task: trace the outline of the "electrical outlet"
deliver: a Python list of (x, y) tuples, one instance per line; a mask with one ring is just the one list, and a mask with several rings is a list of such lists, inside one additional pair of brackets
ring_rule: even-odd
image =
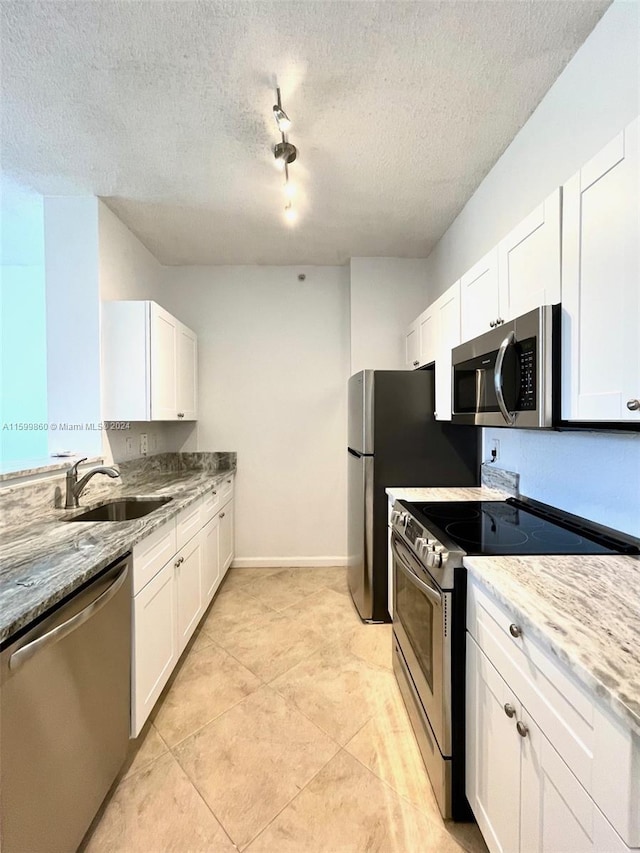
[(500, 457), (500, 441), (497, 439), (492, 439), (491, 444), (491, 451), (490, 458), (491, 462), (496, 462)]
[(134, 444), (133, 437), (127, 436), (125, 439), (125, 453), (127, 458), (132, 457), (134, 452)]
[(140, 454), (145, 457), (148, 453), (148, 437), (146, 433), (140, 433)]

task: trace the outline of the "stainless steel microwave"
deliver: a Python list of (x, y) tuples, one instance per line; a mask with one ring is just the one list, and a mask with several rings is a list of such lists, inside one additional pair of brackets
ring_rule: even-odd
[(557, 373), (557, 354), (559, 350), (559, 305), (553, 306), (547, 305), (529, 312), (453, 349), (452, 354), (452, 422), (485, 426), (505, 426), (525, 428), (551, 427), (554, 423), (557, 390), (554, 386)]

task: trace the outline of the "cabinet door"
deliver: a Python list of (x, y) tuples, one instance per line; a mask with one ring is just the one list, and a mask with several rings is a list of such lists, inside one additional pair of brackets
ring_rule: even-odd
[(498, 281), (498, 253), (496, 247), (464, 274), (460, 280), (461, 296), (461, 340), (464, 342), (492, 329), (491, 323), (495, 323), (500, 317), (499, 290)]
[(178, 660), (176, 617), (176, 592), (173, 561), (170, 561), (133, 599), (132, 710), (132, 736), (137, 737)]
[(466, 791), (468, 799), (486, 843), (492, 853), (517, 853), (520, 842), (520, 800), (521, 738), (517, 735), (516, 722), (520, 715), (520, 706), (510, 689), (469, 634), (467, 632), (466, 695)]
[(499, 244), (500, 313), (504, 319), (513, 319), (542, 305), (559, 303), (561, 298), (560, 285), (561, 268), (560, 247), (560, 208), (561, 190), (557, 189), (504, 239)]
[(640, 399), (640, 270), (639, 135), (639, 118), (574, 175), (563, 188), (563, 261), (562, 265), (563, 417), (567, 420), (640, 422), (640, 408), (633, 408)]
[(196, 334), (179, 322), (177, 330), (177, 418), (187, 420), (194, 420), (197, 416), (197, 339)]
[(451, 420), (452, 394), (452, 368), (451, 357), (452, 349), (460, 343), (461, 314), (460, 299), (460, 282), (458, 281), (443, 294), (434, 304), (438, 334), (435, 373), (435, 417), (439, 420)]
[(234, 523), (233, 519), (234, 513), (234, 503), (232, 499), (223, 508), (219, 514), (220, 528), (220, 558), (221, 574), (223, 578), (231, 563), (234, 556)]
[(628, 850), (565, 763), (523, 707), (521, 720), (526, 726), (526, 735), (520, 738), (522, 749), (521, 811), (521, 853), (616, 853)]
[(150, 302), (150, 343), (151, 420), (176, 420), (178, 415), (177, 382), (178, 321), (156, 303)]
[(202, 592), (202, 576), (203, 546), (201, 537), (197, 535), (176, 555), (174, 564), (176, 576), (177, 619), (178, 633), (178, 654), (181, 654), (194, 631), (204, 610)]
[(433, 304), (419, 316), (418, 320), (420, 349), (419, 354), (420, 366), (429, 364), (435, 361), (437, 350), (438, 331), (437, 326), (437, 314)]
[(409, 326), (405, 336), (405, 360), (406, 366), (410, 369), (418, 367), (420, 363), (419, 359), (420, 351), (420, 336), (418, 319)]
[(220, 520), (217, 515), (204, 526), (201, 533), (202, 541), (202, 575), (203, 609), (207, 607), (214, 595), (219, 585), (221, 578), (220, 547)]

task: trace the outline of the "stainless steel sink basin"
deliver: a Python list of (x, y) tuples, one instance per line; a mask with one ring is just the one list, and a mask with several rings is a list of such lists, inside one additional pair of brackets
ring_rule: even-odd
[(143, 517), (172, 500), (172, 497), (144, 498), (132, 498), (116, 499), (79, 514), (63, 519), (69, 522), (77, 522), (84, 521), (88, 522), (99, 521), (116, 522), (137, 519)]

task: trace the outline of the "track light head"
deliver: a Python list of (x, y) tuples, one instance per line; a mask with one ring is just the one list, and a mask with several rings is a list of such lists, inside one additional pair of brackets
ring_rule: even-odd
[(276, 123), (280, 132), (284, 134), (291, 128), (291, 121), (285, 112), (279, 104), (273, 105), (273, 112)]

